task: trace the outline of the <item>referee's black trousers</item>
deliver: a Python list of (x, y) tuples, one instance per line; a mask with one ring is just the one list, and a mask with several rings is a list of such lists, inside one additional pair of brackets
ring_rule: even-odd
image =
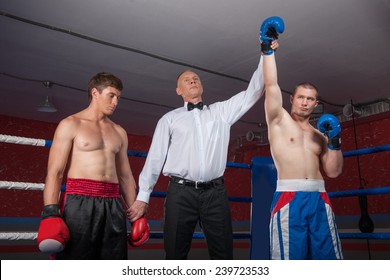
[(166, 254), (166, 259), (186, 259), (191, 247), (192, 237), (198, 221), (199, 221), (207, 242), (210, 259), (233, 259), (233, 239), (230, 209), (225, 186), (223, 184), (206, 188), (201, 188), (197, 189), (191, 186), (187, 186), (171, 181), (169, 184), (164, 209), (165, 209), (164, 218), (164, 246)]

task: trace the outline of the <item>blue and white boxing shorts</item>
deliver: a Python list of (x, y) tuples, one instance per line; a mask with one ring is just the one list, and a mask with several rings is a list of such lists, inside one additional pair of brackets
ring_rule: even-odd
[(298, 260), (309, 259), (326, 260), (343, 259), (340, 241), (330, 200), (326, 192), (323, 180), (277, 180), (277, 188), (273, 198), (271, 209), (270, 232), (270, 254), (271, 259), (284, 260)]

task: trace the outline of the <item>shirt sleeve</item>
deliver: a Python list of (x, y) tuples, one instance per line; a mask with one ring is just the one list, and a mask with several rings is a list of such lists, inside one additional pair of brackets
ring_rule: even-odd
[(262, 68), (263, 60), (261, 55), (258, 67), (253, 74), (249, 84), (246, 90), (239, 93), (227, 100), (222, 102), (215, 103), (215, 105), (219, 107), (222, 117), (225, 121), (231, 125), (240, 119), (254, 104), (261, 98), (264, 93), (264, 89), (263, 66)]
[(159, 121), (157, 125), (153, 136), (152, 143), (149, 150), (144, 167), (139, 177), (139, 191), (137, 196), (137, 200), (144, 201), (145, 203), (149, 203), (150, 196), (157, 181), (159, 177), (164, 163), (166, 158), (169, 145), (170, 141), (170, 130), (169, 119), (166, 114)]

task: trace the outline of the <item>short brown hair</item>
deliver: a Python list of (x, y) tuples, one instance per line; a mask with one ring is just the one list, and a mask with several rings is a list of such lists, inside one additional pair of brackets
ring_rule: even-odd
[(294, 90), (292, 94), (293, 97), (296, 93), (298, 88), (301, 87), (308, 89), (314, 89), (316, 92), (316, 96), (318, 99), (319, 92), (317, 87), (313, 84), (309, 82), (303, 82), (298, 84), (294, 87), (296, 88)]
[(89, 99), (90, 101), (92, 97), (91, 95), (92, 89), (95, 88), (100, 92), (101, 92), (106, 88), (110, 86), (115, 88), (120, 91), (124, 90), (123, 89), (123, 85), (121, 80), (112, 74), (110, 73), (104, 72), (100, 72), (93, 76), (88, 83), (88, 93)]

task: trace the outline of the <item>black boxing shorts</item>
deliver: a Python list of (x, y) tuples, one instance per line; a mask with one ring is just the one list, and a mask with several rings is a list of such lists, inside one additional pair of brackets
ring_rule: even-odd
[(66, 243), (65, 248), (62, 252), (56, 254), (55, 259), (76, 259), (95, 260), (99, 259), (104, 260), (127, 259), (127, 230), (125, 213), (119, 191), (119, 184), (92, 180), (88, 179), (76, 179), (68, 178), (66, 186), (65, 198), (63, 212), (63, 219), (68, 226), (70, 231), (70, 240)]

